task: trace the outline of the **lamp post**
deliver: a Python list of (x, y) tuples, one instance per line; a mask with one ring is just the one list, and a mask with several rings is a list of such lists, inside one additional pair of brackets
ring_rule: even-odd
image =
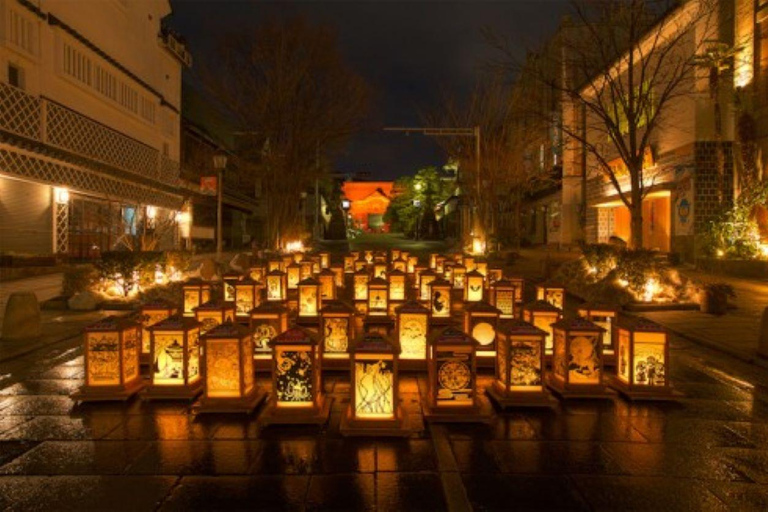
[(213, 163), (217, 173), (217, 209), (216, 252), (216, 257), (217, 261), (221, 259), (222, 251), (222, 220), (223, 214), (222, 210), (223, 188), (223, 173), (227, 163), (227, 156), (224, 154), (216, 154), (213, 158)]

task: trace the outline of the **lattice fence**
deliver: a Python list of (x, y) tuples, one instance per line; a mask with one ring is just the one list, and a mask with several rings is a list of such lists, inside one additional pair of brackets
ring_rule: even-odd
[(55, 233), (54, 249), (56, 254), (66, 254), (69, 250), (69, 204), (61, 204), (55, 201), (54, 206), (54, 235)]
[(38, 140), (40, 139), (41, 107), (41, 103), (39, 99), (27, 94), (20, 89), (6, 84), (0, 84), (0, 127), (14, 134), (27, 138)]

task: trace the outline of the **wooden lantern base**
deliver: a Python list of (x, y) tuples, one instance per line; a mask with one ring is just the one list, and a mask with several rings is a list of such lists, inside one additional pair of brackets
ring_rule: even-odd
[(132, 383), (123, 387), (117, 387), (113, 386), (107, 387), (92, 386), (84, 385), (77, 391), (71, 395), (72, 399), (77, 402), (115, 401), (127, 401), (145, 388), (146, 384), (140, 377)]
[(603, 384), (597, 385), (585, 385), (567, 386), (553, 375), (549, 374), (547, 380), (547, 386), (562, 399), (611, 399), (615, 396), (615, 392)]
[(291, 408), (282, 408), (277, 406), (275, 400), (271, 399), (266, 410), (260, 416), (259, 421), (263, 426), (278, 425), (300, 425), (305, 424), (324, 425), (328, 420), (333, 399), (323, 394), (316, 405), (311, 407)]
[(203, 378), (201, 377), (197, 382), (191, 385), (185, 386), (155, 385), (155, 386), (149, 385), (141, 396), (143, 400), (182, 400), (193, 401), (203, 390)]
[(617, 391), (623, 396), (631, 401), (675, 401), (684, 396), (681, 392), (675, 390), (671, 385), (655, 387), (632, 385), (624, 383), (615, 375), (611, 375), (608, 380), (608, 385), (613, 389)]
[(559, 403), (544, 386), (541, 391), (521, 392), (509, 392), (505, 393), (494, 384), (486, 388), (486, 393), (493, 402), (499, 409), (504, 410), (510, 408), (532, 408), (537, 407), (555, 408), (559, 406)]
[(431, 423), (480, 423), (487, 424), (491, 422), (492, 415), (490, 409), (479, 404), (472, 406), (431, 407), (428, 403), (423, 405), (423, 412), (424, 420)]
[(400, 405), (398, 405), (393, 419), (381, 420), (373, 419), (369, 420), (353, 419), (353, 406), (350, 404), (345, 414), (341, 417), (340, 432), (344, 437), (409, 437), (412, 433), (410, 421)]
[(486, 355), (481, 353), (485, 352), (482, 348), (478, 348), (476, 355), (476, 366), (479, 368), (495, 368), (496, 362), (496, 350), (488, 351), (493, 353), (492, 355), (490, 354)]
[(267, 394), (263, 389), (255, 388), (249, 395), (241, 398), (211, 398), (201, 397), (192, 409), (193, 414), (220, 413), (235, 413), (250, 414), (267, 398)]
[(413, 372), (426, 372), (428, 367), (426, 359), (404, 359), (400, 358), (398, 362), (399, 368), (400, 371)]
[(265, 353), (265, 354), (254, 357), (254, 371), (260, 373), (271, 373), (273, 366), (272, 355)]
[(322, 363), (322, 371), (342, 371), (348, 374), (350, 370), (350, 366), (349, 355), (345, 353), (340, 353), (339, 356), (331, 356), (327, 353), (324, 353)]

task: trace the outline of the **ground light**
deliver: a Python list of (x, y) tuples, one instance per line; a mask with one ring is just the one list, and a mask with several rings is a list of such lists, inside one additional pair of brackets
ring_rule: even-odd
[(279, 333), (285, 332), (288, 328), (288, 309), (280, 303), (268, 301), (250, 311), (250, 328), (252, 333), (253, 343), (253, 355), (255, 363), (255, 367), (257, 371), (271, 371), (272, 351), (269, 344)]
[(202, 396), (193, 408), (193, 413), (251, 413), (266, 397), (266, 393), (256, 385), (253, 355), (253, 339), (249, 329), (238, 324), (226, 323), (215, 327), (201, 336), (203, 348), (203, 366), (204, 384)]
[(193, 278), (188, 280), (182, 285), (183, 291), (183, 315), (189, 317), (194, 317), (194, 309), (204, 303), (209, 301), (211, 294), (211, 288), (210, 284), (198, 278)]
[(170, 302), (162, 300), (158, 300), (143, 304), (140, 311), (139, 318), (142, 327), (141, 336), (141, 355), (140, 360), (142, 365), (149, 365), (150, 361), (151, 341), (151, 336), (149, 327), (175, 314), (177, 310)]
[(554, 351), (552, 361), (552, 370), (547, 378), (548, 387), (563, 398), (610, 398), (604, 383), (604, 371), (602, 359), (602, 338), (604, 330), (592, 322), (582, 318), (563, 319), (552, 325), (554, 340)]
[(145, 387), (139, 370), (141, 343), (141, 324), (137, 321), (111, 316), (85, 328), (84, 337), (85, 384), (71, 397), (77, 401), (94, 401), (127, 400)]
[(193, 318), (178, 316), (173, 316), (156, 324), (149, 329), (151, 334), (151, 354), (150, 385), (142, 396), (146, 398), (169, 399), (182, 399), (193, 400), (202, 390), (202, 382), (200, 370), (200, 323)]

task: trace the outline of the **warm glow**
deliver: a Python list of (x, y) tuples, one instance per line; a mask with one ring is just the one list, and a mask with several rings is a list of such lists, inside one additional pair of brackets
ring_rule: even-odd
[(54, 187), (54, 197), (57, 204), (68, 204), (70, 200), (70, 196), (69, 191), (67, 188)]
[(147, 206), (146, 209), (146, 213), (147, 219), (152, 220), (156, 219), (157, 212), (157, 208), (154, 206)]
[(314, 370), (310, 351), (278, 348), (275, 353), (275, 381), (274, 385), (278, 406), (305, 406), (310, 405), (314, 402), (313, 375)]
[(478, 237), (474, 237), (472, 243), (472, 253), (476, 255), (484, 255), (486, 251), (486, 245), (484, 240)]
[(646, 282), (644, 286), (643, 293), (643, 302), (652, 302), (655, 296), (659, 292), (660, 288), (658, 282), (653, 278), (649, 278)]
[(312, 317), (317, 316), (318, 310), (318, 287), (314, 285), (299, 286), (299, 316), (304, 317)]
[(355, 417), (369, 419), (386, 419), (394, 417), (394, 362), (389, 359), (355, 361)]
[(422, 314), (416, 313), (401, 313), (399, 317), (398, 330), (398, 336), (402, 352), (400, 358), (406, 360), (424, 360), (426, 356), (427, 330), (428, 317), (426, 313)]
[(294, 253), (303, 252), (305, 249), (303, 242), (294, 240), (295, 241), (289, 241), (285, 243), (285, 252)]

